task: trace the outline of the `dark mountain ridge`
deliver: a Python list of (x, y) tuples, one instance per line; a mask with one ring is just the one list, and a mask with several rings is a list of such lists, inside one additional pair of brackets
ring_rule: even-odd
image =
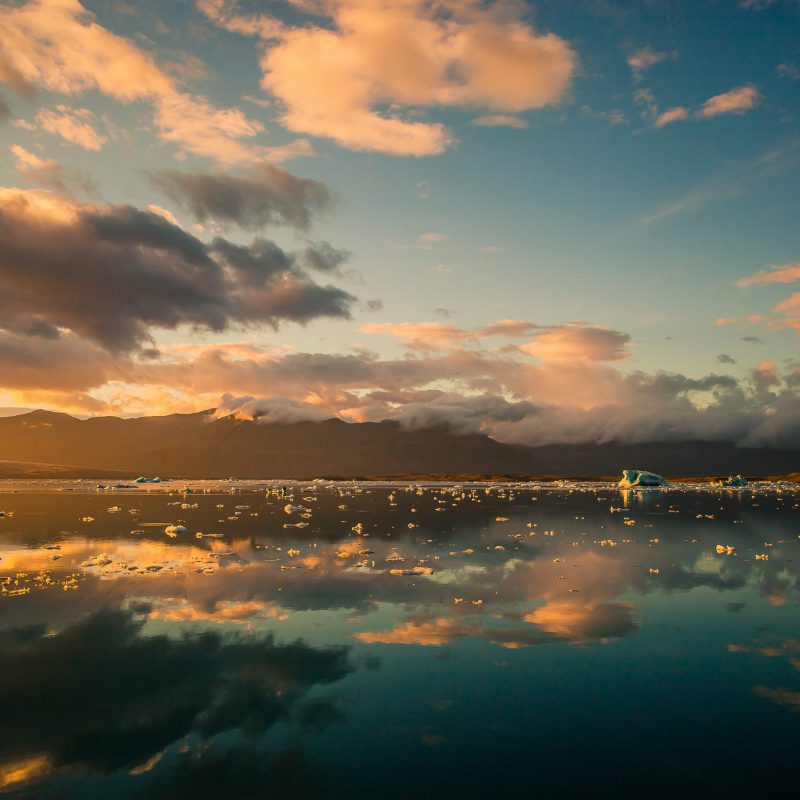
[(616, 476), (625, 467), (644, 468), (675, 477), (740, 473), (755, 477), (797, 472), (800, 467), (800, 451), (737, 448), (732, 444), (705, 442), (561, 445), (526, 447), (503, 444), (481, 434), (457, 435), (443, 427), (409, 431), (393, 421), (370, 423), (347, 423), (337, 419), (280, 424), (242, 420), (232, 417), (214, 418), (213, 411), (142, 418), (97, 417), (81, 420), (66, 414), (42, 410), (0, 419), (0, 460), (69, 465), (86, 470), (110, 470), (188, 478), (294, 478), (450, 474), (593, 477)]

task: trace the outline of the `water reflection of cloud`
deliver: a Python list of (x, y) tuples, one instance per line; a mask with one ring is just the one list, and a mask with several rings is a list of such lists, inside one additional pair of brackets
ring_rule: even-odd
[(525, 620), (534, 624), (547, 633), (575, 642), (621, 638), (635, 631), (639, 627), (634, 606), (628, 603), (604, 603), (596, 605), (577, 603), (552, 603), (525, 614)]
[(299, 641), (281, 646), (270, 636), (233, 637), (210, 631), (178, 637), (143, 635), (144, 616), (117, 608), (105, 608), (51, 636), (36, 628), (5, 634), (0, 651), (0, 701), (9, 734), (0, 741), (0, 773), (20, 783), (20, 771), (32, 770), (31, 778), (43, 776), (44, 772), (80, 768), (103, 772), (138, 767), (189, 733), (207, 741), (226, 731), (238, 731), (246, 737), (256, 737), (292, 713), (312, 686), (336, 682), (352, 671), (346, 647), (313, 648)]

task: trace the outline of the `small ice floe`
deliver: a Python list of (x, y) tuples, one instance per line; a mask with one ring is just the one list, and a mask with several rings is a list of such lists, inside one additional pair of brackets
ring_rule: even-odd
[(716, 553), (721, 555), (724, 554), (731, 555), (735, 552), (735, 547), (727, 545), (717, 544), (715, 548)]
[(134, 482), (138, 484), (145, 484), (149, 483), (154, 484), (160, 483), (161, 481), (160, 477), (154, 476), (156, 477), (139, 476)]
[(165, 528), (164, 533), (168, 536), (175, 538), (179, 534), (183, 534), (187, 532), (186, 526), (180, 525), (176, 525), (170, 524)]
[(711, 481), (711, 486), (722, 488), (739, 488), (748, 486), (748, 480), (741, 475), (736, 475), (734, 476), (730, 476), (726, 478), (719, 478)]
[(118, 506), (112, 506), (107, 509), (107, 513), (118, 513), (122, 511), (122, 507)]
[(96, 556), (90, 558), (82, 562), (81, 567), (102, 567), (112, 563), (112, 559), (105, 553), (101, 553)]
[(418, 566), (408, 569), (390, 569), (388, 574), (395, 576), (412, 576), (433, 575), (433, 568)]
[(652, 487), (667, 486), (667, 481), (661, 476), (651, 472), (635, 469), (624, 469), (622, 475), (622, 477), (618, 484), (620, 488), (645, 487)]
[(405, 562), (407, 559), (397, 548), (393, 547), (389, 556), (386, 557), (385, 562)]
[(300, 522), (296, 523), (287, 523), (283, 524), (283, 528), (305, 528), (309, 526), (309, 523), (305, 522)]
[(206, 533), (198, 532), (194, 535), (197, 539), (210, 538), (223, 538), (223, 534), (219, 533)]

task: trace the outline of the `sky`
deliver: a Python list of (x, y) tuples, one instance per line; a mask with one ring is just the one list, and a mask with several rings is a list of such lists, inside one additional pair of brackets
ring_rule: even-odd
[(0, 404), (8, 410), (41, 407), (81, 415), (142, 415), (203, 410), (281, 422), (337, 416), (350, 422), (396, 419), (408, 427), (441, 424), (517, 443), (714, 440), (754, 446), (800, 447), (800, 182), (800, 1), (786, 0), (544, 0), (532, 3), (461, 0), (159, 0), (6, 0), (0, 3)]

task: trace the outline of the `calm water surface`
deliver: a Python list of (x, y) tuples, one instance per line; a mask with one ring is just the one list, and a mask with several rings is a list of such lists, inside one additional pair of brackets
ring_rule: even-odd
[(727, 797), (796, 796), (800, 717), (800, 641), (798, 602), (800, 495), (788, 487), (734, 491), (673, 489), (623, 493), (612, 487), (380, 486), (337, 484), (197, 484), (185, 495), (168, 485), (102, 492), (82, 483), (0, 487), (0, 793), (30, 798), (248, 798)]

